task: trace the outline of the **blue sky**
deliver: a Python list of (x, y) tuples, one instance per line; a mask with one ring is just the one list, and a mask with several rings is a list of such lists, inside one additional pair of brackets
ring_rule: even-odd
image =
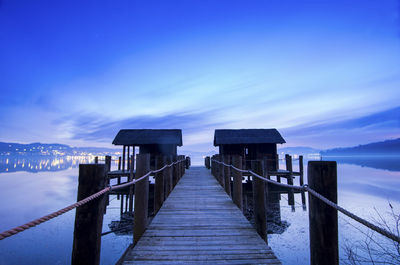
[(396, 0), (363, 1), (159, 1), (80, 1), (20, 1), (2, 0), (0, 6), (0, 141), (19, 142), (56, 142), (79, 146), (108, 146), (120, 128), (183, 128), (185, 150), (207, 151), (212, 149), (213, 131), (217, 128), (277, 128), (287, 141), (286, 146), (309, 146), (317, 148), (348, 146), (400, 137), (400, 2)]

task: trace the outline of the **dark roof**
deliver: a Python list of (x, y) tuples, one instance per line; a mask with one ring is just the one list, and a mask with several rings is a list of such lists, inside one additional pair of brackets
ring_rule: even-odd
[(214, 146), (217, 146), (227, 144), (252, 144), (273, 143), (286, 143), (280, 134), (276, 129), (216, 129), (214, 136)]
[(173, 145), (182, 146), (182, 131), (179, 129), (121, 129), (118, 133), (113, 141), (113, 145), (134, 145), (159, 144), (169, 144)]

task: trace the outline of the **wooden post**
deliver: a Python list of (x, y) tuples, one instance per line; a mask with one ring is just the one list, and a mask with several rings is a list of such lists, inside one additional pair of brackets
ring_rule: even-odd
[[(339, 263), (338, 244), (338, 215), (337, 210), (326, 204), (309, 193), (308, 195), (309, 201), (309, 221), (310, 243), (310, 254), (311, 264), (338, 265)], [(310, 188), (319, 193), (333, 202), (337, 204), (337, 167), (336, 162), (328, 161), (310, 161), (308, 164), (308, 184)]]
[[(164, 176), (164, 201), (166, 200), (171, 190), (171, 188), (170, 186), (172, 182), (172, 174), (171, 167), (167, 167), (163, 172)], [(168, 165), (171, 163), (171, 157), (169, 156), (165, 156), (165, 164)]]
[[(303, 186), (304, 184), (304, 176), (303, 161), (303, 157), (301, 154), (299, 157), (299, 174), (300, 172), (299, 180), (300, 186)], [(301, 192), (302, 207), (305, 212), (306, 210), (306, 208), (305, 193), (303, 189)]]
[[(179, 165), (175, 164), (173, 166), (173, 176), (172, 191), (173, 189), (177, 183), (178, 181), (178, 166)], [(173, 162), (176, 162), (177, 161), (177, 157), (175, 154), (173, 157)]]
[(98, 156), (95, 156), (94, 163), (97, 164), (98, 164)]
[[(134, 228), (133, 226), (134, 234), (134, 246), (138, 242), (141, 237), (146, 229), (147, 225), (148, 209), (149, 185), (149, 179), (148, 177), (136, 183), (135, 184), (135, 197), (134, 206), (135, 204), (134, 213)], [(136, 173), (135, 180), (143, 176), (150, 171), (150, 154), (138, 154), (136, 164)]]
[[(103, 219), (103, 215), (105, 207), (105, 197), (104, 195), (87, 203), (77, 208), (76, 212), (74, 230), (73, 248), (72, 253), (71, 264), (75, 265), (82, 264), (100, 264), (101, 235)], [(103, 189), (106, 184), (106, 173), (104, 164), (79, 164), (79, 182), (77, 200), (79, 201)]]
[(276, 164), (276, 171), (280, 170), (279, 169), (279, 154), (276, 154), (275, 162)]
[(127, 160), (128, 158), (127, 163), (127, 170), (130, 170), (131, 166), (131, 162), (130, 151), (130, 147), (128, 144), (127, 149)]
[[(292, 185), (294, 184), (293, 179), (293, 175), (292, 158), (290, 155), (286, 154), (285, 156), (286, 164), (286, 170), (289, 171), (289, 175), (287, 177), (287, 183), (288, 185)], [(295, 209), (294, 207), (295, 203), (294, 197), (294, 193), (293, 189), (289, 189), (288, 196), (288, 205), (291, 205), (292, 207), (292, 211), (296, 210)]]
[(189, 169), (190, 165), (190, 157), (188, 156), (184, 159), (187, 159), (185, 161), (185, 165), (186, 169)]
[[(133, 185), (130, 185), (129, 188), (129, 212), (132, 212), (133, 210), (133, 193), (134, 189)], [(130, 167), (129, 165), (130, 170), (129, 181), (132, 181), (134, 177), (134, 171), (133, 173), (134, 166), (132, 165)], [(131, 163), (132, 164), (134, 163), (134, 159), (128, 159)], [(135, 184), (136, 186), (136, 183)]]
[[(264, 181), (258, 178), (253, 176), (252, 179), (253, 197), (254, 217), (256, 229), (261, 238), (266, 242), (268, 242), (267, 235), (266, 207), (265, 188), (266, 186)], [(263, 176), (263, 165), (262, 161), (252, 161), (251, 163), (252, 171), (258, 175)]]
[[(164, 175), (166, 174), (163, 172), (168, 170), (164, 168), (164, 170), (155, 174), (154, 195), (154, 214), (158, 214), (157, 213), (161, 207), (164, 201)], [(166, 157), (162, 155), (157, 155), (155, 158), (156, 169), (160, 169), (166, 165)]]
[[(230, 183), (231, 173), (230, 167), (226, 167), (225, 165), (224, 169), (224, 173), (223, 178), (225, 190), (228, 195), (231, 196), (231, 187)], [(231, 156), (227, 155), (225, 155), (224, 158), (224, 163), (228, 165), (232, 164), (231, 163)]]
[[(110, 179), (108, 175), (108, 172), (112, 171), (111, 170), (111, 156), (105, 156), (105, 162), (106, 178), (106, 182), (108, 186), (110, 183)], [(108, 207), (109, 203), (109, 195), (107, 195), (106, 198), (106, 204)], [(107, 207), (105, 207), (104, 215), (106, 212)]]
[[(219, 165), (219, 171), (218, 178), (220, 185), (224, 188), (225, 188), (224, 175), (224, 170), (226, 169), (224, 165), (222, 163), (220, 164)], [(222, 162), (224, 162), (224, 155), (220, 155), (219, 157), (219, 161)]]
[(110, 172), (111, 170), (111, 156), (105, 156), (105, 162), (106, 168), (106, 172)]
[[(243, 212), (243, 197), (242, 192), (243, 194), (242, 187), (242, 173), (236, 170), (232, 169), (233, 181), (233, 201)], [(232, 158), (232, 163), (234, 167), (241, 169), (242, 167), (242, 160), (241, 156), (237, 155), (233, 155)]]
[(207, 169), (210, 169), (210, 158), (208, 155), (205, 159), (205, 165)]
[(122, 164), (122, 171), (125, 171), (125, 158), (126, 154), (125, 156), (126, 151), (126, 147), (124, 144), (123, 149)]

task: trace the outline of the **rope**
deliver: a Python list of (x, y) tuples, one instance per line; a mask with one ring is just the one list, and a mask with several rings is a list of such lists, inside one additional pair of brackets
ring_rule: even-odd
[(96, 193), (89, 196), (77, 202), (59, 210), (47, 215), (24, 224), (0, 233), (0, 241), (6, 238), (14, 235), (21, 232), (50, 220), (63, 214), (71, 210), (81, 206), (89, 202), (110, 191), (120, 189), (131, 185), (144, 179), (152, 174), (157, 173), (167, 168), (182, 162), (186, 160), (182, 159), (165, 166), (161, 169), (150, 171), (143, 176), (139, 178), (123, 184), (111, 186), (105, 188)]
[(37, 219), (29, 222), (23, 225), (18, 226), (12, 229), (0, 233), (0, 240), (2, 240), (6, 238), (28, 229), (35, 226), (50, 220), (71, 210), (87, 203), (106, 193), (110, 190), (110, 187), (106, 187), (100, 191), (86, 198), (57, 211)]
[(223, 162), (218, 161), (213, 159), (212, 161), (217, 162), (215, 163), (221, 164), (227, 167), (230, 167), (240, 172), (244, 173), (248, 173), (255, 177), (263, 180), (266, 182), (279, 186), (292, 189), (303, 191), (308, 191), (312, 195), (338, 211), (369, 228), (390, 239), (399, 243), (400, 243), (400, 236), (398, 236), (385, 229), (375, 225), (364, 219), (354, 214), (333, 202), (328, 199), (311, 188), (310, 189), (306, 183), (302, 186), (288, 185), (289, 184), (280, 183), (270, 179), (265, 178), (257, 174), (250, 170), (244, 170), (236, 168), (232, 165), (228, 165)]

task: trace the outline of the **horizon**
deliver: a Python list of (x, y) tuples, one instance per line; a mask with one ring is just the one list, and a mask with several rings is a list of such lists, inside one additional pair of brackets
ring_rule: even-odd
[(279, 148), (303, 146), (322, 150), (337, 147), (347, 147), (400, 138), (400, 64), (400, 0), (364, 1), (325, 3), (317, 1), (254, 1), (250, 3), (243, 1), (160, 2), (80, 3), (76, 1), (49, 3), (44, 1), (16, 2), (4, 0), (0, 2), (0, 36), (7, 41), (0, 42), (0, 68), (3, 73), (0, 85), (4, 96), (0, 98), (1, 141), (22, 143), (51, 142), (77, 147), (119, 148), (110, 143), (120, 129), (182, 129), (183, 143), (180, 152), (190, 151), (207, 152), (216, 150), (213, 144), (214, 129), (277, 128), (287, 143)]

